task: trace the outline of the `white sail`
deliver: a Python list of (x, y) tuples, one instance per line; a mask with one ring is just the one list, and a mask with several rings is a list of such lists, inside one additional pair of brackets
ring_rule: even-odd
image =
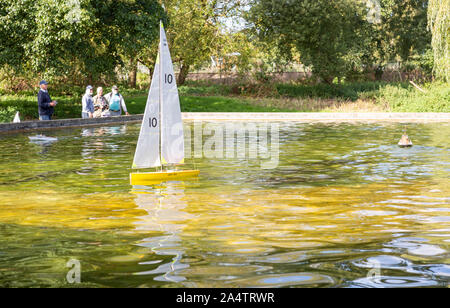
[(160, 78), (160, 68), (159, 61), (160, 55), (158, 52), (158, 55), (154, 70), (143, 119), (134, 159), (132, 168), (148, 168), (161, 166), (160, 155)]
[(184, 163), (184, 140), (183, 129), (178, 92), (172, 62), (164, 28), (161, 21), (160, 26), (160, 48), (161, 82), (162, 86), (161, 101), (161, 156), (162, 164), (180, 164)]
[(184, 138), (178, 92), (172, 63), (165, 33), (162, 23), (160, 23), (160, 43), (158, 55), (156, 62), (141, 128), (135, 155), (132, 167), (136, 169), (143, 168), (157, 167), (163, 164), (180, 164), (184, 163)]
[(13, 122), (14, 123), (20, 123), (21, 121), (20, 122), (20, 117), (19, 112), (16, 112)]

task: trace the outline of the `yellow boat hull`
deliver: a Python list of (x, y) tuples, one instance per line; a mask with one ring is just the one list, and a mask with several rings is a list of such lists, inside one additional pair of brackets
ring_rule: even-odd
[(130, 181), (131, 185), (139, 185), (154, 184), (159, 183), (165, 181), (174, 181), (198, 176), (200, 171), (198, 170), (178, 170), (174, 171), (153, 172), (139, 173), (130, 173)]

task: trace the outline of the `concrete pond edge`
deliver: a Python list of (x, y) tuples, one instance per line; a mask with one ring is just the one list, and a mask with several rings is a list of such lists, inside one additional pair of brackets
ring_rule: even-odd
[[(409, 122), (450, 122), (450, 113), (385, 113), (381, 112), (365, 113), (353, 113), (299, 112), (283, 113), (279, 112), (269, 113), (245, 113), (225, 112), (221, 113), (205, 112), (183, 112), (182, 119), (188, 121), (288, 121), (311, 122), (372, 122), (383, 121), (408, 123)], [(49, 121), (26, 121), (18, 123), (0, 123), (0, 133), (17, 132), (23, 131), (78, 127), (97, 126), (130, 123), (142, 121), (143, 114), (126, 116), (101, 118), (83, 119), (79, 118), (73, 119), (57, 119)]]

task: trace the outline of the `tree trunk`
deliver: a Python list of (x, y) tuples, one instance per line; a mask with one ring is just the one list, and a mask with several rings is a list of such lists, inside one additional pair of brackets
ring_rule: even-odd
[(188, 75), (190, 66), (188, 65), (182, 64), (180, 70), (178, 77), (177, 83), (178, 85), (179, 86), (184, 84), (187, 76)]
[(333, 84), (334, 77), (328, 76), (322, 76), (323, 81), (326, 83), (330, 85)]
[(379, 65), (377, 66), (376, 66), (374, 74), (375, 75), (375, 79), (378, 81), (382, 80), (382, 78), (384, 70), (383, 66)]
[(133, 58), (131, 58), (130, 60), (130, 64), (129, 81), (129, 86), (132, 88), (136, 88), (137, 74), (137, 61)]

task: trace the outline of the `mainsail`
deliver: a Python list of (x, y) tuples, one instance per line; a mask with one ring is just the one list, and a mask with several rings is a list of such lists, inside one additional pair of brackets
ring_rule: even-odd
[(179, 99), (173, 67), (165, 33), (162, 23), (160, 23), (160, 42), (159, 49), (143, 119), (132, 168), (148, 168), (161, 166), (163, 164), (180, 164), (184, 163), (184, 139)]
[(166, 164), (170, 163), (175, 164), (180, 164), (184, 163), (184, 138), (179, 99), (173, 66), (163, 25), (160, 23), (160, 55), (162, 93), (161, 98), (161, 155), (162, 163)]

